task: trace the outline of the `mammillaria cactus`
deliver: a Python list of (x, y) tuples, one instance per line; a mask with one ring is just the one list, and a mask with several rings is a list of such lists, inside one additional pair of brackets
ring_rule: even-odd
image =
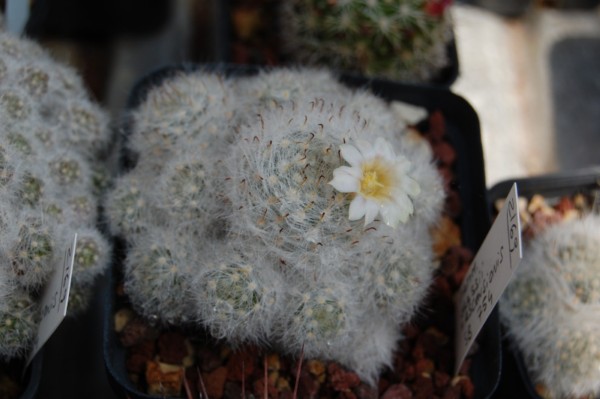
[(97, 229), (98, 190), (95, 173), (107, 168), (103, 163), (110, 141), (107, 115), (89, 98), (80, 79), (74, 70), (55, 61), (37, 44), (0, 31), (0, 224), (2, 228), (0, 267), (0, 285), (8, 288), (2, 293), (2, 305), (0, 311), (0, 356), (10, 358), (24, 354), (29, 350), (39, 317), (40, 307), (36, 301), (51, 272), (63, 265), (65, 251), (72, 241), (75, 233), (79, 233), (79, 244), (76, 250), (72, 291), (74, 300), (70, 301), (69, 313), (74, 314), (83, 310), (91, 295), (91, 286), (95, 278), (106, 268), (110, 257), (109, 244)]
[(448, 8), (449, 0), (342, 0), (334, 1), (312, 0), (285, 0), (281, 6), (281, 34), (283, 45), (292, 61), (315, 65), (328, 65), (337, 68), (408, 81), (427, 81), (435, 77), (440, 70), (448, 64), (447, 46), (451, 38), (451, 23)]
[[(355, 370), (364, 379), (372, 383), (391, 357), (400, 335), (400, 324), (408, 321), (427, 292), (434, 266), (429, 230), (439, 218), (444, 198), (443, 181), (431, 163), (431, 152), (415, 145), (404, 131), (405, 125), (394, 117), (389, 105), (369, 92), (350, 90), (324, 71), (282, 69), (247, 77), (226, 77), (204, 70), (173, 75), (151, 89), (139, 107), (132, 111), (132, 129), (128, 145), (138, 163), (117, 181), (105, 204), (113, 232), (128, 241), (124, 273), (125, 290), (134, 306), (147, 318), (160, 324), (195, 323), (206, 327), (215, 337), (228, 339), (232, 344), (266, 342), (288, 353), (335, 360)], [(198, 116), (186, 110), (207, 103)], [(179, 107), (172, 101), (161, 107), (176, 92)], [(177, 157), (172, 156), (172, 148), (177, 146)], [(161, 163), (152, 159), (160, 153)]]
[(583, 217), (555, 224), (538, 233), (524, 250), (523, 260), (501, 301), (501, 316), (524, 359), (533, 380), (543, 383), (552, 397), (581, 397), (587, 395), (597, 396), (600, 392), (600, 324), (600, 217), (591, 214)]

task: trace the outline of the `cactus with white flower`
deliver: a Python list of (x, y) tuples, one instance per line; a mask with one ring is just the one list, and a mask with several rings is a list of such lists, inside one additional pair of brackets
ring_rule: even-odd
[(69, 314), (74, 314), (84, 309), (91, 296), (93, 283), (96, 277), (105, 270), (111, 257), (109, 244), (96, 228), (99, 200), (97, 183), (103, 181), (100, 175), (106, 176), (104, 158), (108, 152), (111, 140), (107, 114), (89, 98), (81, 80), (74, 70), (53, 60), (42, 48), (33, 42), (0, 31), (0, 220), (2, 235), (0, 242), (0, 280), (2, 303), (0, 307), (0, 358), (10, 358), (27, 354), (31, 346), (39, 318), (40, 307), (37, 300), (52, 271), (62, 267), (66, 250), (71, 244), (76, 232), (79, 236), (79, 244), (76, 250), (72, 291), (78, 299), (69, 302)]
[[(366, 91), (352, 91), (324, 71), (288, 69), (263, 72), (251, 77), (226, 77), (203, 70), (172, 76), (150, 90), (138, 109), (132, 111), (133, 124), (128, 148), (138, 163), (118, 180), (108, 196), (106, 205), (113, 233), (127, 240), (124, 288), (135, 308), (150, 320), (162, 325), (199, 323), (216, 336), (236, 344), (267, 342), (289, 353), (336, 360), (356, 371), (365, 381), (374, 382), (381, 369), (390, 362), (400, 334), (400, 324), (410, 320), (427, 291), (435, 265), (429, 230), (438, 221), (444, 199), (443, 181), (432, 164), (431, 151), (417, 149), (387, 103)], [(163, 101), (176, 91), (178, 107), (171, 101), (162, 109)], [(204, 103), (200, 116), (189, 113), (187, 107), (195, 108)], [(177, 147), (177, 157), (172, 156), (171, 148)]]
[(449, 63), (447, 47), (452, 38), (449, 6), (451, 0), (338, 0), (334, 1), (312, 0), (284, 0), (280, 6), (281, 36), (284, 51), (292, 61), (310, 65), (328, 65), (338, 69), (356, 71), (371, 76), (379, 76), (407, 81), (422, 82), (431, 80)]
[(534, 237), (525, 249), (522, 262), (501, 301), (501, 315), (511, 337), (522, 355), (533, 380), (544, 384), (552, 398), (589, 396), (596, 397), (600, 391), (600, 216), (592, 214), (553, 225)]

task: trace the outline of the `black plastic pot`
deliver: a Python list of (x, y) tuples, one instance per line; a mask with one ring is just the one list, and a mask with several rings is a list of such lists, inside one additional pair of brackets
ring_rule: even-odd
[[(479, 120), (476, 113), (467, 101), (446, 89), (440, 88), (409, 85), (377, 79), (369, 79), (354, 75), (343, 75), (340, 81), (351, 87), (366, 87), (385, 100), (391, 101), (395, 100), (423, 107), (430, 111), (439, 111), (444, 115), (448, 140), (458, 154), (455, 169), (457, 187), (462, 203), (462, 212), (459, 218), (463, 245), (476, 252), (488, 231), (490, 226), (487, 207), (485, 179)], [(498, 309), (494, 309), (477, 339), (479, 349), (471, 358), (470, 376), (475, 386), (475, 399), (490, 398), (500, 378), (501, 352)], [(104, 359), (107, 372), (116, 392), (123, 397), (136, 398), (159, 398), (139, 391), (129, 379), (125, 367), (126, 351), (120, 344), (114, 331), (114, 312), (118, 304), (113, 289), (108, 289), (106, 298), (104, 332)], [(199, 68), (223, 71), (227, 74), (245, 76), (255, 74), (260, 70), (256, 66), (203, 66), (185, 65), (162, 69), (151, 74), (139, 82), (132, 91), (128, 105), (132, 109), (142, 102), (151, 88), (177, 73), (196, 70)], [(133, 154), (124, 151), (121, 161), (123, 169), (128, 169), (135, 165), (136, 160)], [(116, 287), (119, 269), (112, 269), (110, 287)], [(123, 243), (119, 242), (121, 249), (116, 250), (122, 255)]]
[[(496, 213), (494, 202), (504, 198), (508, 195), (513, 183), (517, 183), (519, 196), (529, 199), (535, 195), (539, 194), (550, 200), (564, 196), (571, 196), (579, 193), (588, 194), (595, 191), (600, 193), (600, 167), (592, 167), (568, 172), (559, 173), (502, 181), (491, 188), (488, 193), (489, 205), (489, 211), (493, 218)], [(508, 338), (503, 337), (502, 342), (503, 361), (501, 378), (498, 390), (498, 398), (510, 396), (515, 397), (524, 397), (534, 399), (542, 399), (535, 389), (534, 383), (530, 378), (524, 361), (520, 353)]]
[[(18, 399), (32, 399), (37, 398), (42, 374), (43, 358), (43, 349), (41, 349), (32, 360), (22, 378), (21, 382), (23, 389)], [(12, 375), (15, 371), (15, 376), (23, 370), (24, 360), (22, 359), (11, 360), (8, 364), (3, 363), (2, 367), (10, 370)]]

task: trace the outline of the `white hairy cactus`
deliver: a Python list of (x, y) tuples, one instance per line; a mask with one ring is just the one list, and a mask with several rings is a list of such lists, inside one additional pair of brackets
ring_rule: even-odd
[[(289, 353), (336, 360), (357, 371), (364, 380), (374, 382), (379, 372), (389, 363), (400, 335), (400, 326), (413, 316), (427, 291), (434, 266), (429, 229), (438, 221), (444, 198), (443, 184), (427, 151), (418, 151), (387, 103), (367, 91), (354, 91), (341, 85), (328, 72), (288, 69), (264, 72), (252, 77), (227, 78), (205, 71), (175, 76), (150, 90), (144, 102), (133, 113), (134, 124), (128, 146), (138, 160), (133, 169), (119, 179), (109, 195), (106, 205), (113, 233), (122, 236), (129, 243), (125, 263), (125, 288), (135, 307), (150, 320), (165, 324), (194, 322), (234, 344), (266, 342)], [(208, 104), (196, 119), (188, 110), (188, 104)], [(358, 179), (362, 166), (362, 181), (351, 182), (341, 175), (347, 172)], [(173, 92), (181, 93), (185, 100), (170, 101)], [(358, 187), (355, 194), (345, 190), (349, 185)], [(178, 157), (167, 155), (176, 145)], [(158, 153), (162, 156), (160, 164), (152, 160)]]
[(70, 245), (76, 232), (80, 233), (79, 245), (76, 250), (72, 291), (78, 299), (70, 302), (69, 313), (73, 314), (84, 309), (84, 297), (89, 300), (94, 279), (107, 268), (110, 256), (109, 244), (96, 228), (99, 201), (96, 171), (107, 168), (102, 159), (108, 151), (111, 140), (107, 114), (89, 98), (81, 80), (74, 70), (55, 61), (36, 43), (0, 32), (0, 224), (2, 228), (0, 274), (10, 288), (0, 310), (0, 355), (11, 357), (24, 354), (29, 349), (39, 315), (39, 304), (35, 301), (52, 271), (62, 267), (65, 249)]
[(588, 215), (581, 218), (563, 222), (549, 227), (532, 239), (524, 251), (524, 257), (501, 301), (501, 316), (518, 349), (522, 354), (533, 380), (544, 384), (552, 396), (558, 398), (566, 397), (597, 396), (600, 392), (600, 216)]

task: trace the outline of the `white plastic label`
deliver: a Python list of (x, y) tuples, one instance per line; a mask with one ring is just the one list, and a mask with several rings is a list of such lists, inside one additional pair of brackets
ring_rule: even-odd
[(457, 374), (462, 363), (475, 339), (507, 286), (512, 275), (518, 266), (522, 257), (521, 232), (518, 204), (518, 190), (515, 182), (503, 206), (475, 257), (457, 294), (456, 306), (455, 351), (456, 355), (455, 374)]
[(71, 284), (73, 267), (75, 259), (75, 253), (77, 242), (77, 234), (75, 234), (72, 245), (66, 249), (63, 264), (60, 269), (55, 269), (49, 279), (40, 299), (41, 318), (37, 333), (32, 350), (28, 359), (27, 366), (39, 350), (46, 342), (58, 327), (66, 315)]

